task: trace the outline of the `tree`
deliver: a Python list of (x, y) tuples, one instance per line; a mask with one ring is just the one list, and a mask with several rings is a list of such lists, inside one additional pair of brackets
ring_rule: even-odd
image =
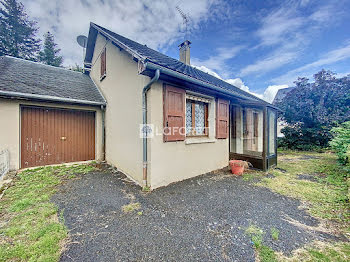
[(36, 39), (36, 34), (38, 30), (37, 26), (35, 21), (31, 21), (27, 15), (24, 10), (23, 4), (14, 0), (0, 0), (0, 55), (8, 55), (20, 58), (31, 60), (35, 60), (36, 55), (40, 47), (40, 40)]
[(350, 120), (350, 80), (348, 77), (338, 78), (330, 71), (322, 70), (314, 75), (315, 83), (309, 83), (307, 78), (300, 78), (295, 82), (296, 86), (292, 91), (288, 92), (282, 101), (276, 105), (283, 110), (282, 119), (288, 123), (289, 127), (281, 131), (286, 135), (282, 141), (282, 145), (294, 149), (313, 149), (313, 147), (326, 147), (332, 136), (330, 130), (337, 125)]
[(331, 131), (334, 135), (334, 137), (330, 143), (330, 144), (332, 148), (335, 152), (337, 154), (338, 160), (342, 165), (348, 165), (350, 172), (350, 166), (349, 162), (350, 158), (350, 121), (346, 122), (337, 127), (334, 127)]
[(44, 44), (43, 49), (39, 52), (39, 56), (38, 57), (40, 62), (50, 65), (58, 67), (62, 65), (63, 59), (63, 57), (58, 55), (61, 49), (57, 48), (57, 44), (54, 41), (54, 35), (49, 32), (47, 32), (44, 36)]
[(70, 70), (78, 72), (84, 72), (83, 67), (82, 67), (78, 64), (76, 63), (74, 67), (73, 65), (70, 69)]

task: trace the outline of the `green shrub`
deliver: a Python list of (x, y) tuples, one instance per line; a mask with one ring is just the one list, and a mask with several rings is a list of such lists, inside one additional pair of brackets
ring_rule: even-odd
[(302, 124), (298, 124), (293, 126), (288, 126), (282, 129), (282, 133), (284, 134), (284, 137), (279, 138), (278, 143), (278, 147), (288, 149), (294, 150), (311, 151), (318, 151), (328, 146), (328, 142), (331, 137), (329, 133), (329, 129), (324, 127), (316, 128), (307, 128)]
[(331, 140), (330, 144), (332, 148), (335, 152), (338, 158), (338, 161), (343, 165), (348, 165), (349, 167), (350, 151), (350, 121), (349, 121), (342, 124), (338, 127), (336, 127), (331, 130), (334, 136), (335, 137)]

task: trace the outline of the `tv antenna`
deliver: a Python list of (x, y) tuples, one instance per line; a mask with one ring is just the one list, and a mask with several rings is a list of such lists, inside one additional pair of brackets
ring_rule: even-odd
[[(175, 7), (181, 16), (183, 20), (183, 24), (185, 25), (185, 31), (186, 29), (185, 38), (189, 38), (188, 37), (188, 26), (190, 19), (189, 15), (185, 14), (179, 6), (178, 5)], [(186, 40), (188, 39), (184, 39)]]

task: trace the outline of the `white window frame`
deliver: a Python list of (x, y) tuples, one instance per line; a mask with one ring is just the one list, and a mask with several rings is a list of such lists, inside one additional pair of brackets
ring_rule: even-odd
[[(187, 99), (196, 101), (200, 101), (208, 104), (208, 134), (204, 136), (186, 136), (185, 143), (188, 144), (208, 143), (212, 143), (216, 141), (215, 135), (216, 133), (216, 127), (215, 123), (216, 119), (215, 120), (216, 109), (215, 98), (213, 97), (190, 91), (186, 91), (186, 102), (187, 104)], [(186, 115), (185, 113), (185, 117), (186, 119)], [(185, 118), (185, 122), (186, 124), (186, 120)]]

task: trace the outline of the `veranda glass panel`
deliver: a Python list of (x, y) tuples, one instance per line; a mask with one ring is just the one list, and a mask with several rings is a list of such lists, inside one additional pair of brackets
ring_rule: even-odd
[(262, 156), (263, 144), (263, 114), (262, 110), (254, 108), (243, 108), (239, 106), (233, 106), (231, 112), (231, 139), (230, 152), (238, 154), (244, 154), (254, 156)]
[(263, 115), (262, 111), (254, 108), (245, 108), (243, 111), (243, 153), (247, 155), (258, 156), (262, 156), (263, 146)]
[(270, 110), (268, 112), (268, 127), (269, 125), (268, 132), (268, 155), (270, 156), (275, 154), (275, 147), (276, 139), (275, 135), (276, 127), (276, 114), (274, 111)]

